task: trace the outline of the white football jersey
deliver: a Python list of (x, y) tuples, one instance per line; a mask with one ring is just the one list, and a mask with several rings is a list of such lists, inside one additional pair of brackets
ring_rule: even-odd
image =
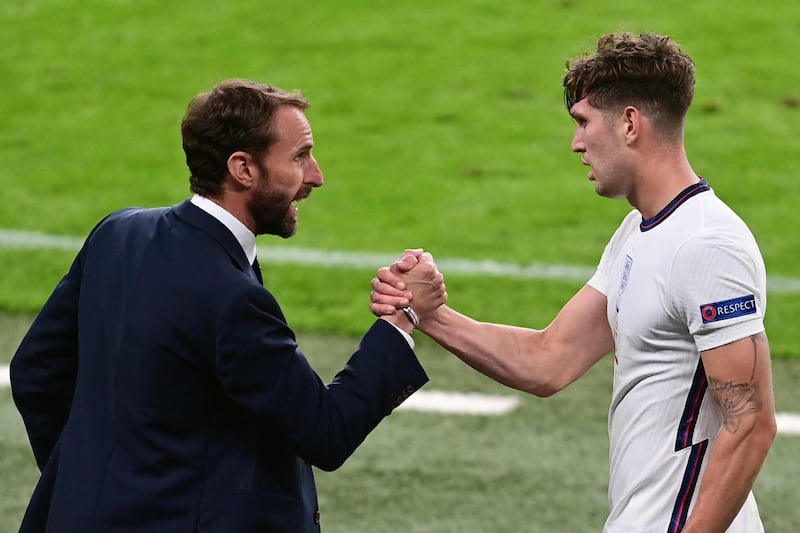
[[(607, 245), (596, 273), (588, 283), (608, 297), (607, 316), (615, 339), (615, 369), (612, 400), (609, 412), (610, 457), (609, 514), (604, 531), (609, 533), (680, 532), (695, 501), (704, 469), (723, 421), (720, 412), (707, 391), (707, 384), (699, 353), (763, 331), (763, 320), (766, 304), (766, 272), (756, 241), (742, 220), (712, 192), (704, 180), (686, 189), (653, 219), (644, 220), (636, 209), (627, 216)], [(728, 532), (763, 532), (755, 500), (751, 494)]]

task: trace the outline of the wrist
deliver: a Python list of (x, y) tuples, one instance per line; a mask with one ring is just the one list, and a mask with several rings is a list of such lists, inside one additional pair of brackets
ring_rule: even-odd
[(410, 335), (413, 331), (414, 327), (405, 313), (398, 310), (398, 311), (393, 314), (389, 315), (381, 315), (379, 318), (388, 322)]
[(417, 314), (411, 306), (407, 306), (400, 309), (406, 316), (408, 320), (414, 328), (419, 328), (420, 322), (419, 318)]
[(446, 304), (443, 304), (423, 314), (418, 314), (419, 324), (414, 328), (424, 333), (429, 334), (429, 331), (436, 329), (436, 324), (441, 322), (445, 319), (447, 308)]

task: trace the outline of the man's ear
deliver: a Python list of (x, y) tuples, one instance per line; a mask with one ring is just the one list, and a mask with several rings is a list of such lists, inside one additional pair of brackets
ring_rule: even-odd
[(622, 120), (623, 134), (627, 144), (631, 144), (635, 142), (641, 133), (642, 123), (643, 118), (638, 108), (634, 106), (626, 106), (622, 113)]
[(253, 185), (257, 171), (257, 167), (253, 158), (249, 153), (242, 151), (236, 151), (231, 154), (227, 161), (227, 169), (234, 182), (243, 188), (249, 188)]

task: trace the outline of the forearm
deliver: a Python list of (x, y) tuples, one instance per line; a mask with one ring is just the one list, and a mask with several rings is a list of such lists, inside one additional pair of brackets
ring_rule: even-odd
[(506, 325), (477, 321), (443, 305), (428, 319), (421, 324), (420, 330), (474, 369), (507, 386), (541, 396), (547, 396), (555, 392), (550, 384), (554, 372), (550, 369), (549, 356), (541, 347), (542, 331)]
[(562, 309), (550, 325), (541, 330), (475, 321), (445, 306), (439, 307), (432, 316), (421, 324), (421, 330), (475, 369), (508, 386), (540, 396), (549, 396), (564, 388), (582, 375), (593, 365), (613, 349), (614, 344), (606, 313), (606, 300), (604, 295), (587, 285), (582, 288)]
[[(476, 321), (446, 306), (447, 294), (438, 271), (429, 257), (422, 253), (420, 267), (406, 265), (403, 261), (411, 261), (407, 256), (390, 267), (382, 267), (373, 281), (371, 311), (379, 316), (400, 314), (398, 310), (409, 304), (417, 311), (420, 330), (475, 369), (507, 386), (540, 396), (548, 396), (562, 389), (582, 375), (613, 348), (613, 340), (606, 313), (607, 301), (605, 295), (588, 285), (584, 286), (562, 309), (551, 324), (542, 330)], [(419, 268), (422, 275), (415, 277), (410, 275)], [(404, 292), (407, 287), (411, 290), (411, 295)]]
[(772, 429), (774, 423), (765, 415), (755, 422), (745, 433), (740, 426), (735, 434), (723, 427), (708, 462), (699, 490), (697, 502), (684, 527), (683, 533), (694, 533), (723, 532), (729, 527), (744, 503), (762, 466), (773, 439), (774, 433)]

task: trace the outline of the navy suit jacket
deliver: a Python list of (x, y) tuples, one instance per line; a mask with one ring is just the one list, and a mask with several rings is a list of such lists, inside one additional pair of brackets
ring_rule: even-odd
[(170, 208), (121, 210), (107, 217), (91, 232), (79, 254), (38, 315), (10, 364), (13, 396), (25, 424), (41, 475), (21, 526), (21, 532), (319, 532), (318, 503), (311, 465), (326, 470), (337, 469), (386, 415), (428, 379), (405, 339), (392, 325), (377, 319), (346, 365), (329, 385), (324, 384), (302, 355), (275, 297), (255, 279), (240, 244), (223, 224), (187, 201)]

